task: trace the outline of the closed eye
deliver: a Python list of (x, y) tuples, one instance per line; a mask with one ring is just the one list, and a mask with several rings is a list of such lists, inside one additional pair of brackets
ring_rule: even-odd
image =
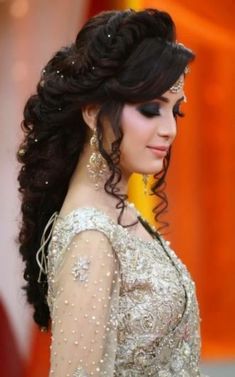
[(149, 104), (144, 104), (140, 106), (137, 108), (139, 112), (143, 115), (148, 118), (153, 118), (151, 117), (159, 116), (160, 114), (159, 109), (160, 111), (160, 105), (157, 103), (147, 103)]

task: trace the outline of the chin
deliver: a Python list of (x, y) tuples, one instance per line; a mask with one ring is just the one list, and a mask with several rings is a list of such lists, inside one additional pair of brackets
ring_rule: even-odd
[(161, 172), (163, 168), (163, 165), (161, 166), (158, 168), (157, 168), (150, 170), (146, 171), (142, 171), (138, 172), (138, 174), (147, 175), (153, 175), (157, 174)]
[(164, 165), (163, 164), (163, 159), (160, 163), (160, 160), (159, 163), (156, 165), (155, 163), (155, 168), (154, 166), (152, 170), (150, 173), (146, 173), (149, 174), (153, 175), (159, 173), (161, 171), (162, 171)]

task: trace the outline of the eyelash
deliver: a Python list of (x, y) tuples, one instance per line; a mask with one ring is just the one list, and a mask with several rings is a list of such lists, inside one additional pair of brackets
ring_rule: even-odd
[[(151, 117), (159, 116), (161, 115), (159, 111), (159, 106), (154, 105), (150, 104), (151, 105), (146, 105), (138, 109), (141, 114), (148, 118), (153, 118)], [(175, 118), (180, 117), (184, 117), (185, 115), (185, 113), (181, 112), (178, 107), (178, 109), (176, 110), (173, 109), (173, 114)]]
[(183, 117), (185, 116), (185, 113), (184, 113), (178, 109), (176, 110), (178, 111), (173, 111), (173, 114), (176, 119), (178, 117), (176, 116)]

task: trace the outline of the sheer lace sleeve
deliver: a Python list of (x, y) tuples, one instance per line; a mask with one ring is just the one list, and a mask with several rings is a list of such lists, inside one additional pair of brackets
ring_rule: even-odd
[(116, 320), (119, 284), (120, 280), (118, 260), (108, 238), (103, 233), (96, 230), (86, 230), (75, 235), (66, 250), (63, 262), (54, 279), (54, 288), (55, 296), (53, 304), (52, 317), (51, 367), (50, 372), (50, 377), (64, 377), (113, 376), (116, 347)]

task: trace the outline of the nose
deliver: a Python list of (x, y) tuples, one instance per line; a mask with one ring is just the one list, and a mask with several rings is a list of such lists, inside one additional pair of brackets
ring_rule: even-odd
[(158, 124), (157, 128), (157, 132), (159, 136), (166, 138), (168, 140), (173, 141), (176, 135), (177, 131), (176, 124), (176, 120), (173, 114), (169, 114), (164, 117), (161, 118), (161, 120), (160, 124)]

